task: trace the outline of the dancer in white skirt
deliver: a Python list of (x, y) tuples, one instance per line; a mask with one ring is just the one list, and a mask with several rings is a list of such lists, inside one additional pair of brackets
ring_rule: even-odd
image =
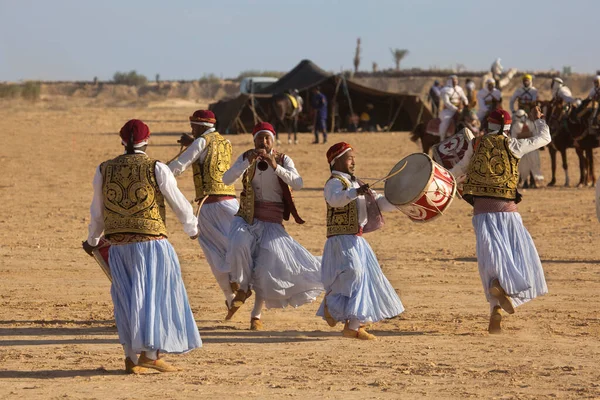
[(203, 203), (199, 213), (198, 224), (199, 233), (198, 242), (203, 250), (211, 270), (225, 297), (225, 304), (228, 311), (225, 319), (230, 320), (239, 308), (232, 306), (234, 292), (239, 288), (229, 280), (230, 268), (225, 259), (231, 222), (239, 207), (238, 203), (235, 197), (235, 188), (231, 185), (225, 185), (222, 180), (223, 173), (231, 167), (232, 150), (231, 143), (217, 132), (215, 128), (216, 120), (214, 113), (208, 110), (198, 110), (189, 118), (193, 137), (184, 134), (179, 141), (188, 148), (168, 165), (175, 177), (181, 174), (192, 164), (196, 197), (195, 201)]
[(261, 313), (263, 306), (284, 308), (289, 305), (295, 307), (313, 301), (324, 290), (321, 282), (320, 259), (314, 256), (292, 238), (284, 229), (283, 220), (289, 220), (290, 214), (299, 225), (305, 222), (298, 215), (292, 196), (290, 188), (297, 190), (302, 188), (303, 182), (292, 160), (289, 156), (276, 152), (273, 146), (275, 131), (270, 123), (258, 123), (253, 130), (255, 148), (244, 152), (223, 176), (223, 183), (232, 184), (242, 176), (243, 190), (240, 196), (240, 209), (232, 223), (227, 254), (227, 261), (231, 267), (231, 280), (241, 285), (232, 304), (238, 308), (246, 299), (251, 285), (256, 293), (255, 305), (251, 315), (251, 330), (262, 330)]
[(529, 116), (534, 121), (535, 129), (531, 138), (517, 139), (509, 137), (511, 114), (503, 110), (495, 110), (489, 116), (487, 133), (471, 142), (463, 158), (451, 171), (456, 177), (466, 173), (462, 196), (474, 206), (473, 223), (477, 240), (476, 248), (479, 270), (484, 290), (491, 309), (491, 315), (488, 329), (489, 333), (500, 333), (502, 316), (500, 310), (503, 309), (510, 314), (514, 313), (514, 308), (548, 292), (540, 259), (532, 239), (524, 226), (516, 205), (521, 197), (517, 190), (519, 159), (528, 153), (548, 144), (551, 140), (550, 131), (539, 107), (534, 107)]
[(126, 153), (103, 163), (97, 168), (93, 183), (94, 190), (88, 239), (83, 244), (84, 250), (91, 255), (103, 232), (106, 238), (111, 244), (109, 251), (109, 262), (112, 278), (111, 294), (114, 305), (114, 313), (120, 341), (125, 351), (125, 368), (128, 373), (142, 373), (146, 367), (163, 372), (170, 372), (179, 370), (159, 357), (159, 352), (183, 353), (202, 346), (200, 336), (187, 297), (177, 256), (167, 238), (165, 219), (165, 200), (172, 208), (187, 234), (194, 240), (197, 236), (197, 222), (190, 204), (179, 190), (174, 176), (166, 165), (150, 158), (144, 153), (150, 134), (148, 127), (140, 120), (129, 120), (120, 131), (122, 142), (126, 147)]
[(362, 235), (380, 228), (384, 224), (380, 209), (384, 211), (393, 211), (398, 209), (382, 196), (369, 189), (368, 185), (359, 183), (354, 176), (355, 162), (353, 150), (349, 144), (342, 142), (334, 145), (327, 151), (327, 158), (331, 171), (331, 176), (324, 187), (324, 194), (327, 205), (327, 236), (322, 261), (322, 279), (325, 286), (326, 295), (316, 315), (323, 317), (332, 328), (339, 322), (345, 323), (342, 333), (343, 337), (371, 340), (375, 339), (374, 335), (366, 331), (365, 325), (396, 316), (403, 312), (404, 308), (397, 294), (383, 273), (372, 249)]

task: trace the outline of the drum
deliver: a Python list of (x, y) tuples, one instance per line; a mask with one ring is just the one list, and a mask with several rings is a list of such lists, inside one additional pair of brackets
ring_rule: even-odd
[(110, 269), (109, 264), (109, 249), (111, 245), (109, 241), (102, 237), (99, 242), (98, 246), (92, 251), (94, 258), (97, 262), (110, 281), (112, 282), (112, 278)]
[(469, 142), (474, 139), (474, 135), (468, 128), (464, 128), (456, 134), (433, 146), (432, 151), (434, 160), (440, 164), (445, 168), (450, 169), (460, 161), (468, 148)]
[(434, 219), (441, 215), (450, 205), (456, 193), (457, 187), (456, 182), (451, 173), (431, 159), (428, 155), (421, 153), (416, 153), (406, 157), (393, 167), (389, 174), (391, 174), (402, 167), (406, 162), (406, 165), (402, 171), (386, 180), (384, 188), (384, 194), (387, 200), (408, 216), (413, 222), (426, 222)]

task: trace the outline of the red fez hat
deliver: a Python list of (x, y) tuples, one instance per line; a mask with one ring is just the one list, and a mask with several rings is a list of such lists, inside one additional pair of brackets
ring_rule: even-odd
[(352, 150), (352, 148), (350, 144), (344, 142), (340, 142), (333, 145), (328, 149), (327, 154), (327, 160), (331, 167), (335, 161), (337, 159), (350, 150)]
[(271, 136), (275, 137), (275, 130), (271, 124), (267, 122), (260, 122), (262, 123), (257, 123), (254, 128), (252, 133), (254, 138), (260, 133), (267, 133), (271, 134)]
[(512, 122), (512, 118), (510, 113), (505, 110), (501, 109), (496, 109), (489, 114), (488, 121), (488, 131), (492, 132), (497, 131), (502, 132), (510, 129)]
[(128, 145), (127, 144), (132, 138), (133, 140), (134, 147), (141, 147), (147, 144), (147, 140), (150, 135), (150, 131), (147, 125), (140, 120), (136, 119), (132, 119), (127, 122), (120, 130), (120, 136), (124, 145)]
[(190, 123), (201, 125), (213, 127), (216, 122), (216, 118), (213, 112), (209, 110), (198, 110), (193, 113), (193, 115), (189, 117)]

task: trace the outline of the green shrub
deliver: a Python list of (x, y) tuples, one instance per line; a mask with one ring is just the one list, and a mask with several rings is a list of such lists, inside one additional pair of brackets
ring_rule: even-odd
[(215, 75), (216, 74), (211, 73), (209, 75), (205, 74), (199, 79), (199, 83), (202, 84), (210, 83), (212, 84), (216, 83), (220, 83), (220, 78)]
[(0, 98), (15, 98), (20, 95), (21, 90), (20, 85), (14, 84), (0, 84)]
[(147, 78), (143, 75), (138, 73), (134, 70), (128, 72), (116, 72), (113, 76), (113, 82), (116, 84), (121, 84), (131, 86), (137, 86), (135, 87), (143, 86), (148, 82)]
[(29, 81), (22, 85), (21, 90), (21, 94), (24, 99), (31, 101), (36, 101), (40, 99), (41, 86), (40, 82)]

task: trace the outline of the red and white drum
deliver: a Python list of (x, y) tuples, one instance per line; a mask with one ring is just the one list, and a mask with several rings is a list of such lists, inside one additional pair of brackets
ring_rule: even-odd
[(456, 165), (464, 155), (468, 148), (469, 142), (474, 139), (474, 135), (468, 128), (464, 128), (456, 134), (433, 146), (432, 151), (434, 160), (440, 164), (445, 168), (450, 169)]
[(450, 172), (434, 161), (427, 155), (423, 153), (415, 153), (404, 158), (391, 170), (390, 174), (399, 169), (406, 163), (406, 165), (402, 171), (386, 180), (384, 188), (384, 195), (389, 202), (395, 205), (414, 222), (425, 222), (430, 221), (443, 214), (451, 203), (456, 193), (457, 187), (455, 179)]

